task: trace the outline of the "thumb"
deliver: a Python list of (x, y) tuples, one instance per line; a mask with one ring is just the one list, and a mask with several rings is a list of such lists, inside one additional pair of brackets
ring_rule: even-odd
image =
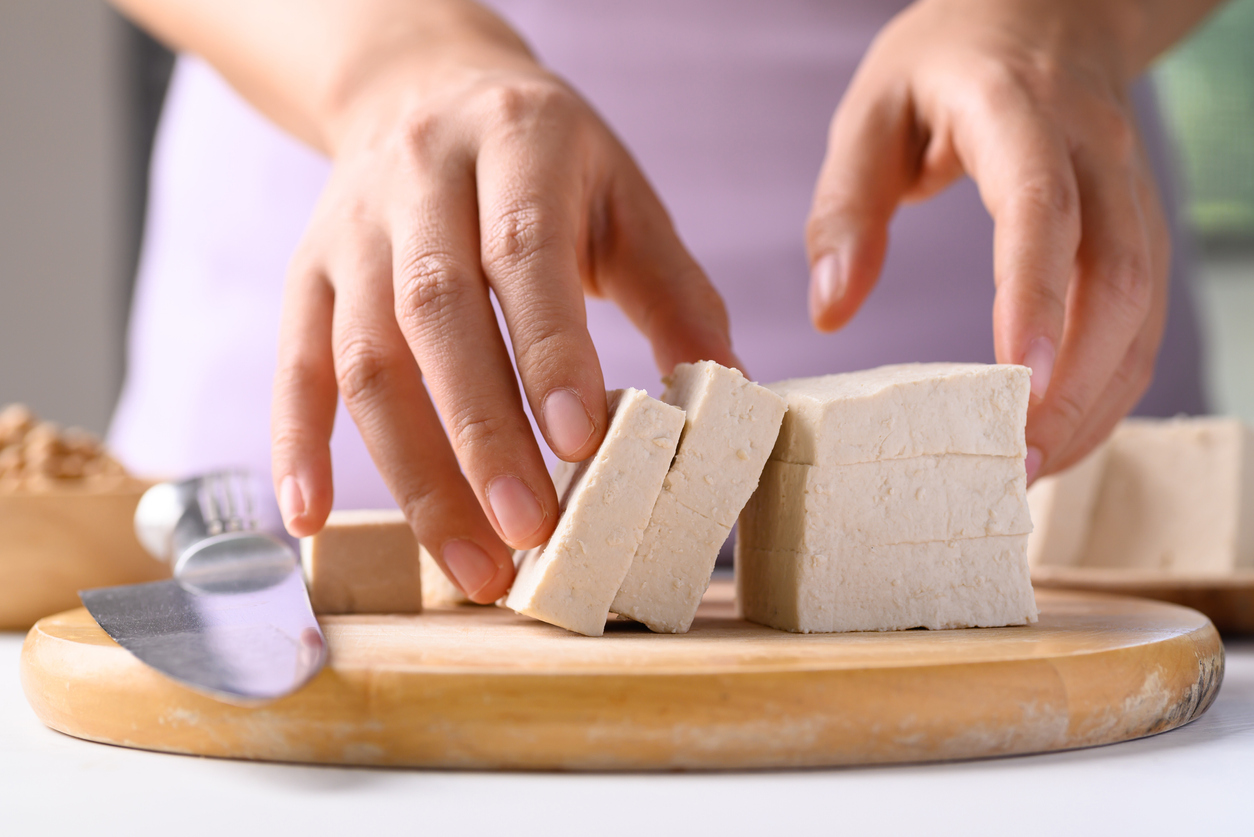
[(806, 233), (811, 272), (809, 300), (813, 325), (823, 332), (840, 328), (855, 314), (879, 277), (888, 244), (888, 223), (912, 183), (919, 156), (913, 135), (911, 110), (905, 94), (884, 96), (856, 78), (832, 121), (826, 155), (818, 179)]

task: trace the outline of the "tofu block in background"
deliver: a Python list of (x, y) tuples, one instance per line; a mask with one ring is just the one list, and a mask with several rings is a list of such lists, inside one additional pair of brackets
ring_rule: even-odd
[(1108, 443), (1103, 443), (1082, 460), (1066, 470), (1037, 480), (1026, 492), (1034, 528), (1028, 542), (1029, 566), (1075, 566), (1081, 563), (1089, 537), (1097, 497), (1105, 471), (1109, 449)]
[(588, 636), (601, 636), (613, 601), (641, 541), (677, 447), (684, 422), (684, 411), (652, 398), (641, 390), (627, 389), (609, 393), (610, 424), (603, 442), (594, 455), (555, 480), (559, 493), (561, 515), (554, 534), (545, 545), (524, 553), (519, 560), (516, 580), (504, 604), (515, 611)]
[(1129, 419), (1119, 425), (1112, 436), (1106, 467), (1097, 498), (1083, 566), (1160, 569), (1175, 572), (1220, 574), (1254, 566), (1254, 433), (1235, 418), (1205, 417), (1167, 420)]
[(862, 371), (820, 377), (785, 380), (768, 387), (786, 398), (788, 409), (771, 459), (820, 466), (862, 463), (886, 459), (957, 454), (1015, 457), (1021, 460), (1027, 455), (1024, 435), (1031, 374), (1025, 366), (958, 363), (918, 363), (888, 366)]
[(758, 478), (774, 445), (786, 407), (783, 398), (766, 388), (747, 380), (739, 371), (708, 361), (695, 364), (679, 364), (669, 378), (661, 400), (685, 411), (685, 422), (677, 453), (664, 482), (645, 534), (610, 610), (640, 622), (657, 632), (687, 632), (710, 580), (718, 553), (742, 508), (758, 484)]
[(783, 630), (805, 633), (902, 630), (918, 627), (941, 629), (1019, 625), (1037, 621), (1037, 612), (1026, 559), (1026, 535), (838, 549), (819, 554), (749, 549), (738, 540), (735, 554), (737, 596), (744, 619)]
[(420, 547), (419, 558), (423, 606), (427, 608), (467, 604), (474, 604), (446, 575), (435, 560), (426, 549)]
[(313, 608), (316, 613), (349, 614), (420, 613), (423, 603), (418, 542), (400, 510), (345, 510), (332, 512), (320, 533), (301, 539), (301, 558)]
[(757, 490), (742, 512), (738, 538), (754, 549), (822, 554), (834, 549), (1009, 535), (1025, 535), (1033, 529), (1026, 500), (1026, 477), (1023, 460), (1011, 457), (951, 455), (917, 457), (821, 468), (777, 461), (767, 462)]

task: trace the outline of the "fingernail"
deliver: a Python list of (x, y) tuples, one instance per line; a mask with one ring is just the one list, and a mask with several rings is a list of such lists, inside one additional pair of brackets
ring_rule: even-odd
[(1028, 446), (1025, 461), (1025, 466), (1027, 481), (1029, 485), (1033, 482), (1041, 466), (1043, 457), (1042, 452), (1037, 448)]
[(511, 476), (500, 476), (488, 485), (487, 491), (489, 503), (506, 540), (512, 544), (522, 543), (538, 530), (544, 521), (544, 514), (534, 494), (518, 478)]
[(299, 485), (294, 477), (289, 475), (283, 479), (280, 485), (279, 500), (281, 512), (285, 525), (290, 527), (292, 521), (305, 513), (305, 502)]
[(472, 542), (464, 540), (454, 540), (445, 544), (441, 554), (445, 564), (457, 584), (466, 594), (472, 598), (486, 587), (494, 578), (498, 570), (496, 563), (482, 549)]
[(1023, 359), (1023, 364), (1031, 370), (1031, 393), (1039, 399), (1044, 397), (1049, 385), (1055, 358), (1055, 349), (1052, 341), (1045, 337), (1038, 337), (1030, 343)]
[(542, 409), (546, 433), (555, 453), (562, 457), (572, 456), (584, 446), (593, 432), (593, 423), (581, 399), (571, 389), (559, 388), (551, 391), (544, 399)]
[(838, 302), (844, 296), (847, 280), (836, 253), (829, 253), (820, 258), (812, 270), (811, 282), (816, 294), (816, 300), (821, 311), (825, 310)]

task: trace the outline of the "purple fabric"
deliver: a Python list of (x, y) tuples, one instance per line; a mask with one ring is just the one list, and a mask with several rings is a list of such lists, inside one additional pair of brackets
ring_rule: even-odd
[[(963, 181), (932, 201), (903, 209), (894, 222), (883, 278), (854, 322), (836, 335), (819, 335), (808, 326), (803, 228), (832, 113), (870, 39), (903, 3), (691, 0), (502, 0), (496, 4), (547, 62), (585, 94), (632, 150), (667, 205), (681, 235), (723, 294), (730, 308), (736, 349), (759, 381), (828, 373), (914, 360), (992, 361), (992, 226), (970, 181)], [(125, 463), (145, 474), (174, 474), (237, 463), (268, 475), (268, 414), (282, 282), (286, 265), (328, 173), (328, 163), (266, 123), (201, 63), (184, 57), (176, 71), (155, 150), (149, 221), (131, 326), (129, 375), (110, 438)], [(1171, 317), (1154, 387), (1142, 405), (1155, 414), (1202, 411), (1198, 345), (1184, 247), (1177, 248)], [(659, 392), (658, 374), (646, 342), (610, 303), (589, 301), (589, 323), (610, 388), (632, 385)], [(338, 508), (391, 504), (352, 424), (341, 408), (333, 443)], [(1155, 115), (1144, 110), (1160, 172), (1166, 167)]]

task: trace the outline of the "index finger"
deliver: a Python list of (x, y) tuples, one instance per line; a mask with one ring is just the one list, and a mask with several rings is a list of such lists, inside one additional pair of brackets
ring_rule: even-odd
[(993, 311), (995, 351), (999, 362), (1024, 364), (1032, 369), (1031, 392), (1037, 401), (1046, 395), (1064, 330), (1068, 287), (1073, 273), (1081, 235), (1079, 190), (1065, 138), (1043, 118), (1024, 93), (1011, 85), (983, 91), (977, 102), (953, 124), (955, 150), (977, 187), (994, 221), (994, 279), (997, 287)]

